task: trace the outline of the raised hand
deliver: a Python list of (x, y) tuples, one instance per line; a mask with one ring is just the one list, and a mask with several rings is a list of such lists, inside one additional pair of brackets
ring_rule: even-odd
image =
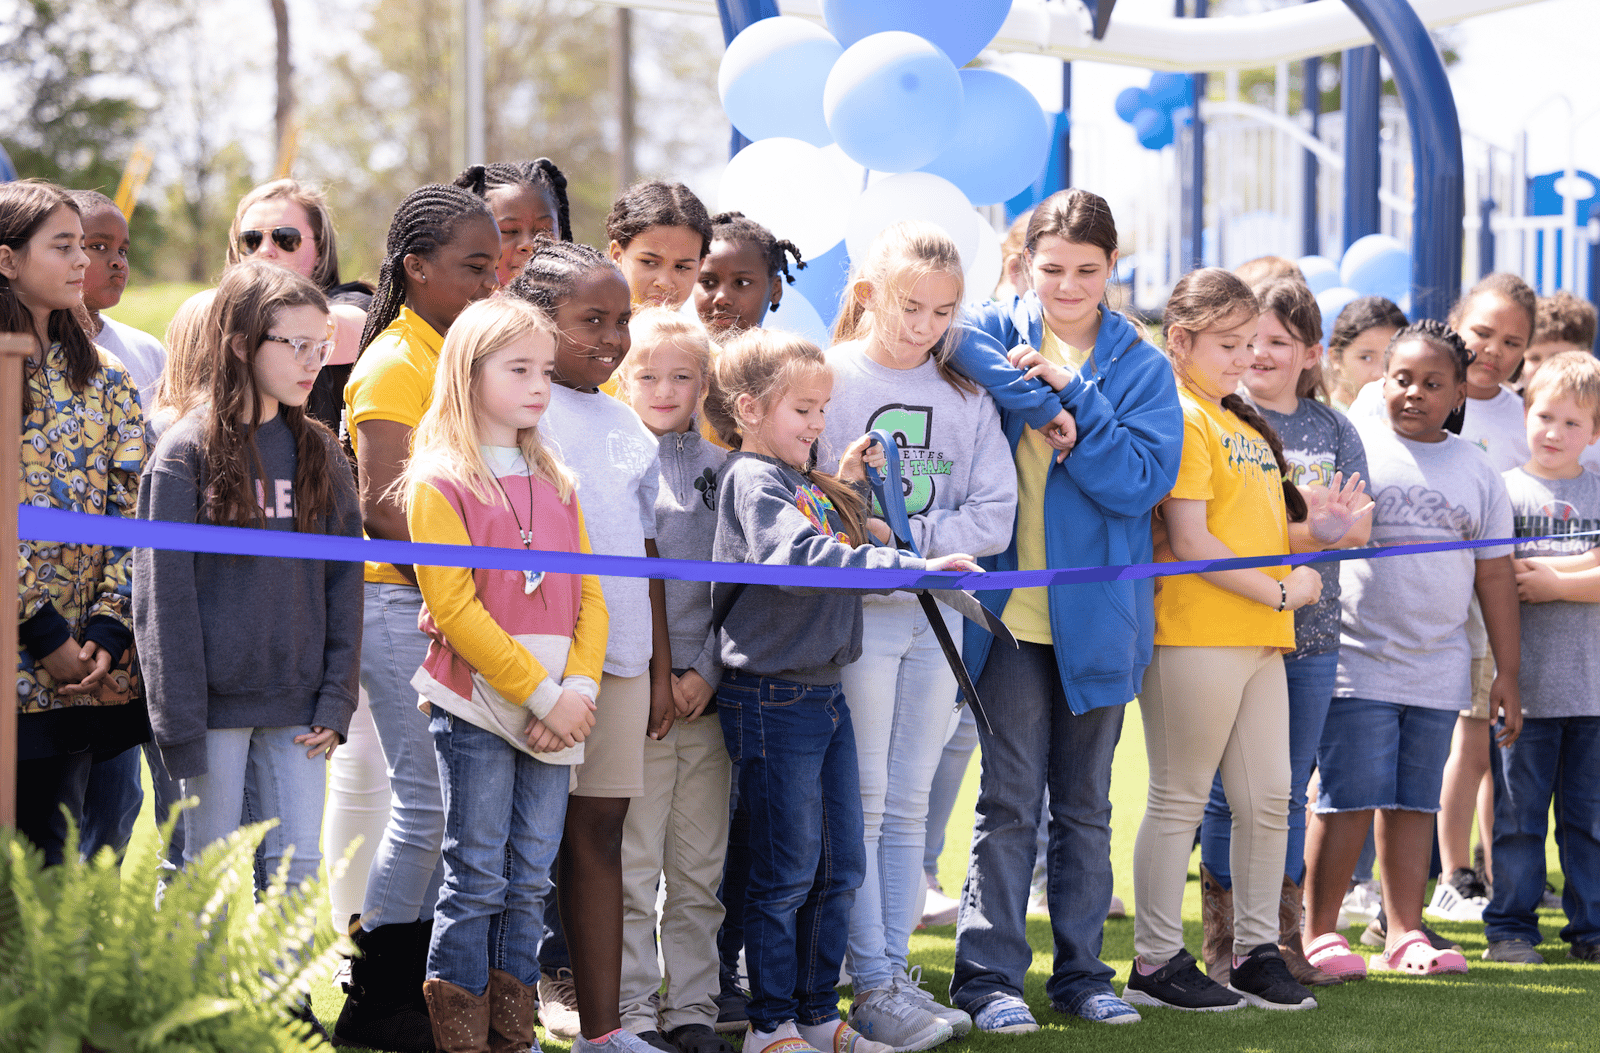
[(1312, 486), (1301, 488), (1308, 505), (1307, 525), (1315, 541), (1331, 547), (1335, 545), (1345, 537), (1354, 523), (1372, 512), (1374, 503), (1365, 491), (1365, 484), (1358, 473), (1354, 473), (1347, 482), (1340, 473), (1335, 473), (1331, 487)]

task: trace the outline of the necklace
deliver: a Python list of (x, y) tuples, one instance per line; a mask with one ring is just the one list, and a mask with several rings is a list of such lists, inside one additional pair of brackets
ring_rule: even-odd
[[(518, 527), (518, 532), (525, 550), (532, 550), (532, 528), (534, 516), (533, 491), (531, 473), (531, 468), (523, 457), (519, 456), (523, 468), (529, 470), (528, 482), (529, 490), (528, 506), (529, 510), (529, 523), (524, 527), (515, 507), (498, 475), (492, 472)], [(532, 595), (539, 587), (545, 575), (543, 571), (524, 569), (524, 595)]]

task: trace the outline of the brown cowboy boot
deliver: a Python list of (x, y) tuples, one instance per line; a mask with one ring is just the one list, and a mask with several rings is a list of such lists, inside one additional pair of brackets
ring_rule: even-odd
[(456, 985), (440, 979), (429, 979), (422, 984), (436, 1047), (439, 1053), (489, 1053), (490, 991), (478, 997)]
[(488, 992), (490, 1001), (488, 1047), (491, 1053), (532, 1053), (538, 1049), (535, 1031), (537, 1003), (535, 988), (522, 984), (506, 971), (490, 969)]
[(1338, 985), (1344, 983), (1342, 979), (1324, 971), (1309, 962), (1305, 956), (1301, 930), (1303, 903), (1301, 886), (1294, 882), (1286, 875), (1283, 880), (1280, 902), (1280, 927), (1279, 948), (1289, 972), (1296, 982), (1308, 987)]
[(1203, 934), (1202, 953), (1208, 976), (1218, 984), (1227, 985), (1230, 981), (1234, 939), (1234, 920), (1233, 893), (1231, 889), (1223, 889), (1206, 867), (1202, 863), (1199, 868), (1202, 885), (1202, 908)]

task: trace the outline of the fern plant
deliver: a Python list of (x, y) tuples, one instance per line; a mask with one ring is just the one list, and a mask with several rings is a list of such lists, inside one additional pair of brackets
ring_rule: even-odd
[(121, 868), (108, 849), (84, 863), (72, 843), (61, 866), (44, 869), (41, 854), (13, 830), (0, 829), (0, 1053), (76, 1053), (97, 1049), (112, 1053), (277, 1053), (314, 1048), (309, 1025), (288, 1015), (316, 984), (325, 985), (351, 946), (346, 937), (326, 938), (316, 951), (320, 882), (311, 879), (295, 889), (287, 886), (287, 860), (265, 890), (252, 898), (255, 851), (274, 821), (247, 826), (205, 850), (195, 866), (175, 874), (161, 870), (161, 850), (177, 816), (164, 825), (160, 839), (135, 845)]

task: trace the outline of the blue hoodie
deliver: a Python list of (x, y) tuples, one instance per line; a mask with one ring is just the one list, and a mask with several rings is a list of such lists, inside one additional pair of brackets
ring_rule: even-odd
[[(1183, 418), (1170, 362), (1122, 314), (1104, 309), (1091, 360), (1059, 394), (1039, 380), (1027, 380), (1007, 363), (1006, 352), (1019, 345), (1041, 346), (1043, 320), (1040, 299), (1031, 291), (1019, 299), (989, 304), (966, 313), (952, 361), (958, 370), (982, 384), (999, 405), (1004, 429), (1014, 454), (1025, 426), (1044, 427), (1065, 407), (1076, 418), (1077, 443), (1064, 462), (1051, 464), (1045, 487), (1046, 564), (1051, 568), (1143, 563), (1152, 561), (1151, 510), (1168, 495), (1177, 477), (1183, 444)], [(1154, 647), (1153, 583), (1151, 579), (1051, 586), (1048, 609), (1061, 683), (1073, 713), (1130, 702), (1137, 692)], [(980, 677), (994, 639), (987, 631), (966, 622), (963, 654), (974, 683)], [(980, 561), (988, 570), (1017, 570), (1015, 530), (1007, 551)], [(993, 610), (1004, 611), (1010, 589), (980, 591), (977, 596)]]

